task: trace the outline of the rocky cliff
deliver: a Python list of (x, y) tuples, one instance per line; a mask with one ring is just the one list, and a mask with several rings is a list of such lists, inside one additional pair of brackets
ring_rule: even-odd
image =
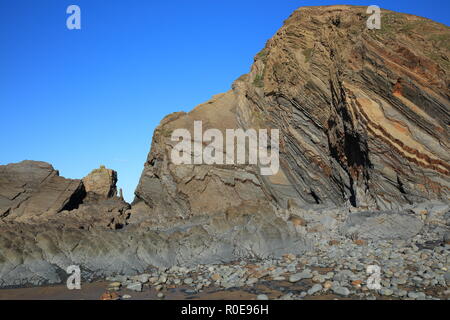
[[(345, 205), (373, 209), (393, 209), (403, 205), (417, 203), (432, 199), (449, 201), (449, 131), (450, 109), (448, 27), (423, 18), (382, 10), (381, 30), (366, 28), (366, 7), (331, 6), (302, 8), (295, 11), (256, 57), (250, 72), (236, 80), (229, 92), (216, 96), (188, 113), (176, 113), (166, 117), (155, 131), (151, 149), (136, 194), (135, 216), (155, 216), (186, 217), (199, 214), (211, 214), (235, 209), (242, 213), (256, 205), (266, 210), (270, 205), (285, 208), (290, 204), (301, 206), (307, 204)], [(225, 133), (226, 129), (240, 128), (244, 129), (275, 128), (280, 130), (280, 155), (281, 169), (276, 176), (262, 177), (254, 166), (192, 165), (174, 165), (169, 157), (176, 142), (171, 141), (171, 134), (177, 127), (192, 130), (195, 119), (203, 121), (203, 130), (215, 128)]]
[[(256, 57), (250, 72), (235, 81), (230, 91), (216, 96), (188, 113), (178, 112), (164, 118), (154, 133), (151, 148), (131, 206), (116, 195), (117, 173), (102, 166), (81, 180), (64, 179), (48, 163), (28, 161), (0, 167), (0, 287), (61, 282), (67, 265), (81, 265), (85, 279), (120, 273), (133, 274), (144, 271), (150, 266), (165, 268), (175, 265), (195, 265), (199, 263), (219, 263), (244, 258), (276, 257), (286, 253), (303, 254), (337, 239), (362, 239), (374, 242), (389, 239), (432, 241), (437, 245), (449, 236), (449, 127), (450, 114), (449, 65), (450, 28), (423, 18), (382, 10), (381, 30), (366, 28), (366, 7), (331, 6), (301, 8), (294, 12)], [(202, 121), (202, 130), (213, 129), (226, 135), (226, 129), (279, 129), (280, 170), (275, 175), (261, 175), (261, 164), (174, 164), (170, 156), (177, 142), (172, 140), (175, 129), (188, 129), (194, 143), (205, 144), (195, 138), (194, 121)]]

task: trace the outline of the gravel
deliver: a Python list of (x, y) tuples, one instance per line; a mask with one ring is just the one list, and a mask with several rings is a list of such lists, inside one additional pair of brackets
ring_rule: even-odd
[[(117, 275), (106, 279), (111, 282), (109, 288), (125, 288), (135, 291), (143, 291), (143, 283), (163, 294), (168, 286), (187, 287), (194, 292), (200, 292), (212, 286), (216, 290), (228, 290), (232, 288), (239, 288), (253, 293), (259, 283), (267, 283), (280, 292), (278, 299), (286, 300), (301, 299), (308, 296), (333, 293), (337, 298), (348, 297), (372, 300), (383, 296), (395, 299), (448, 299), (450, 292), (447, 288), (450, 284), (450, 246), (442, 241), (444, 232), (448, 232), (447, 220), (438, 220), (435, 216), (433, 224), (426, 224), (420, 234), (407, 239), (367, 239), (363, 241), (338, 233), (315, 233), (315, 247), (301, 255), (288, 254), (268, 259), (244, 259), (238, 263), (197, 265), (192, 267), (184, 266), (174, 266), (168, 269), (153, 268), (145, 273), (135, 276)], [(368, 288), (371, 277), (382, 287), (378, 289)], [(379, 267), (380, 274), (367, 272), (369, 265), (374, 271)], [(339, 211), (334, 213), (337, 220), (346, 218), (344, 213), (340, 219)], [(257, 299), (268, 297), (263, 294), (258, 294)], [(317, 213), (313, 212), (310, 217), (317, 217)], [(290, 293), (290, 287), (295, 288)]]

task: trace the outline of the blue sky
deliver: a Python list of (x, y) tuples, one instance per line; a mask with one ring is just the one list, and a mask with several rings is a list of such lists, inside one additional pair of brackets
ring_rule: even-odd
[[(126, 200), (131, 200), (149, 150), (154, 128), (165, 115), (180, 110), (187, 111), (218, 93), (229, 91), (232, 81), (248, 71), (255, 55), (295, 9), (302, 6), (339, 4), (376, 5), (387, 9), (424, 16), (449, 25), (450, 1), (344, 1), (244, 0), (172, 1), (128, 0), (0, 0), (0, 109), (1, 113), (0, 140), (0, 165), (27, 159), (51, 162), (63, 177), (81, 178), (102, 164), (119, 171), (119, 187), (123, 187)], [(82, 30), (67, 30), (66, 25), (66, 9), (71, 3), (81, 7)]]

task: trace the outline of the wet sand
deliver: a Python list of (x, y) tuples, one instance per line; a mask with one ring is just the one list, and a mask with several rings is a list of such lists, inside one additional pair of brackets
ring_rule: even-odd
[(42, 287), (21, 288), (7, 289), (0, 289), (0, 300), (98, 300), (101, 295), (105, 292), (105, 288), (108, 284), (108, 282), (96, 282), (94, 283), (89, 283), (82, 285), (81, 290), (69, 290), (66, 285), (58, 285)]
[[(129, 300), (161, 300), (156, 296), (160, 292), (164, 294), (163, 300), (256, 300), (257, 295), (261, 294), (265, 294), (271, 299), (277, 299), (289, 292), (299, 294), (312, 286), (313, 282), (308, 279), (295, 283), (291, 283), (287, 281), (277, 281), (263, 280), (251, 287), (247, 286), (236, 288), (224, 289), (224, 288), (212, 286), (205, 288), (200, 292), (193, 291), (191, 287), (170, 285), (166, 286), (162, 291), (157, 291), (154, 287), (144, 283), (142, 292), (137, 292), (122, 288), (117, 291), (108, 291), (110, 282), (102, 281), (82, 284), (81, 290), (69, 290), (66, 285), (57, 285), (40, 287), (5, 289), (0, 289), (0, 300), (100, 300), (100, 297), (106, 292), (116, 292), (120, 298), (126, 295), (132, 296)], [(361, 299), (360, 297), (354, 296), (343, 297), (330, 292), (320, 295), (307, 296), (302, 299), (307, 300), (346, 300)], [(450, 299), (449, 294), (443, 294), (445, 288), (440, 287), (424, 289), (425, 292), (444, 299)], [(376, 298), (382, 300), (395, 300), (399, 298), (382, 296), (375, 294)], [(414, 288), (403, 287), (408, 291)]]
[[(251, 287), (225, 289), (216, 287), (210, 287), (206, 288), (201, 292), (185, 292), (191, 288), (184, 286), (169, 286), (162, 291), (164, 294), (164, 300), (255, 300), (258, 294), (265, 294), (271, 299), (276, 299), (288, 292), (297, 291), (299, 292), (304, 291), (307, 285), (294, 285), (285, 281), (267, 281)], [(3, 289), (0, 290), (0, 300), (99, 300), (102, 294), (106, 292), (110, 282), (83, 283), (80, 290), (70, 290), (64, 285), (58, 285), (42, 287)], [(132, 297), (126, 300), (154, 300), (161, 299), (157, 297), (158, 291), (144, 284), (144, 288), (142, 292), (135, 292), (124, 288), (115, 292), (120, 296), (129, 295)], [(332, 294), (328, 295), (315, 296), (307, 297), (306, 299), (322, 300), (327, 299), (345, 299)]]

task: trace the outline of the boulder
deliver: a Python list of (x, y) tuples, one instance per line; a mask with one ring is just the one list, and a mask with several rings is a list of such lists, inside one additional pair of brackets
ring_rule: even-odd
[(113, 170), (105, 168), (106, 167), (102, 165), (100, 168), (92, 170), (87, 176), (82, 179), (86, 191), (91, 197), (95, 197), (105, 199), (117, 196), (117, 190), (116, 186), (117, 180), (117, 172)]
[(389, 211), (373, 212), (368, 211), (364, 212), (357, 212), (349, 215), (341, 229), (341, 232), (348, 237), (359, 239), (381, 240), (386, 239), (407, 239), (411, 238), (420, 232), (424, 225), (420, 218), (408, 212), (387, 212)]

